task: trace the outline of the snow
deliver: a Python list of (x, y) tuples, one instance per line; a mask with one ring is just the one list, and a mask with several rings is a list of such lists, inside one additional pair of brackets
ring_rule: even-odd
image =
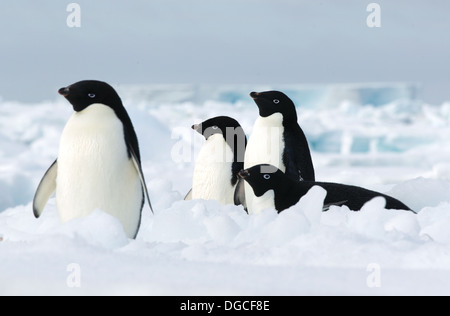
[[(134, 294), (163, 295), (299, 295), (303, 294), (346, 295), (448, 295), (450, 276), (450, 147), (450, 102), (432, 106), (415, 98), (415, 85), (398, 84), (385, 86), (377, 84), (315, 87), (223, 86), (120, 86), (118, 90), (133, 121), (140, 141), (144, 171), (155, 213), (151, 214), (148, 204), (144, 207), (141, 228), (136, 240), (128, 240), (118, 220), (97, 209), (90, 216), (60, 224), (54, 198), (50, 200), (41, 218), (34, 219), (31, 202), (37, 184), (56, 156), (60, 134), (73, 109), (64, 99), (28, 104), (0, 100), (0, 295), (31, 294), (57, 295)], [(214, 116), (227, 115), (236, 118), (249, 135), (258, 111), (248, 95), (249, 91), (275, 88), (290, 93), (298, 106), (299, 120), (311, 144), (317, 179), (358, 185), (390, 194), (415, 209), (419, 214), (384, 209), (384, 199), (374, 199), (359, 212), (351, 212), (345, 207), (333, 207), (326, 213), (319, 212), (326, 192), (316, 186), (295, 206), (280, 214), (267, 210), (258, 215), (247, 215), (240, 206), (223, 206), (213, 201), (182, 201), (190, 188), (195, 159), (204, 140), (190, 129), (191, 125)]]

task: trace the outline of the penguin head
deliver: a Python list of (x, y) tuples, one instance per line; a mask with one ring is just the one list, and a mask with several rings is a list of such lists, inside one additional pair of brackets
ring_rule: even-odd
[(247, 182), (252, 188), (256, 196), (259, 197), (263, 196), (268, 191), (272, 190), (276, 191), (276, 188), (280, 187), (286, 179), (286, 175), (282, 171), (275, 167), (267, 164), (255, 166), (246, 170), (239, 171), (239, 177)]
[(262, 117), (268, 117), (276, 113), (282, 113), (284, 121), (297, 121), (297, 115), (295, 106), (292, 100), (285, 94), (281, 92), (277, 91), (268, 91), (266, 92), (254, 92), (250, 93), (250, 95), (257, 105), (259, 109), (260, 115)]
[(74, 111), (78, 112), (82, 111), (92, 104), (100, 103), (111, 107), (116, 110), (119, 107), (123, 107), (120, 97), (114, 89), (108, 84), (104, 82), (92, 80), (87, 80), (78, 82), (66, 87), (59, 89), (58, 93), (65, 97), (73, 106)]
[(204, 136), (206, 140), (213, 135), (222, 134), (226, 141), (229, 132), (230, 136), (234, 136), (236, 129), (241, 128), (240, 124), (234, 119), (230, 117), (224, 116), (215, 117), (205, 121), (200, 124), (196, 124), (192, 126), (192, 129)]

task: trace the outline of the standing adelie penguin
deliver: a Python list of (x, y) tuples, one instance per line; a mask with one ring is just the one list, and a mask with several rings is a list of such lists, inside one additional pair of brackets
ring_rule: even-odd
[(244, 157), (247, 141), (245, 133), (239, 123), (235, 119), (228, 117), (223, 116), (210, 119), (200, 124), (192, 126), (193, 129), (205, 137), (206, 141), (202, 147), (195, 165), (192, 190), (186, 195), (186, 200), (193, 199), (216, 200), (225, 205), (234, 203), (234, 196), (236, 185), (239, 179), (238, 174), (244, 165)]
[(240, 172), (239, 176), (245, 180), (250, 186), (257, 198), (261, 200), (260, 205), (265, 205), (260, 209), (249, 209), (249, 212), (258, 213), (267, 208), (273, 208), (280, 212), (297, 204), (302, 197), (307, 194), (310, 189), (315, 186), (319, 186), (326, 190), (327, 194), (324, 203), (324, 210), (328, 210), (331, 205), (336, 205), (340, 206), (345, 205), (354, 211), (358, 211), (368, 202), (376, 197), (383, 197), (386, 201), (385, 209), (394, 209), (414, 212), (410, 208), (400, 201), (387, 195), (359, 187), (334, 183), (307, 181), (294, 181), (277, 168), (269, 165), (259, 165)]
[(119, 96), (113, 88), (106, 83), (98, 81), (81, 81), (57, 91), (71, 103), (75, 112), (66, 124), (61, 137), (58, 157), (48, 170), (41, 181), (35, 195), (33, 203), (33, 210), (36, 217), (41, 215), (50, 196), (56, 191), (56, 201), (58, 212), (63, 223), (72, 219), (87, 216), (96, 209), (100, 209), (119, 219), (127, 236), (135, 239), (139, 229), (142, 209), (145, 201), (144, 194), (151, 208), (150, 201), (141, 167), (140, 153), (136, 134), (130, 118), (125, 109)]
[[(291, 99), (283, 93), (278, 91), (269, 91), (258, 93), (253, 91), (250, 95), (258, 106), (259, 110), (259, 116), (254, 125), (252, 133), (249, 139), (244, 162), (245, 168), (249, 168), (261, 164), (269, 164), (275, 166), (284, 172), (291, 179), (295, 181), (315, 181), (315, 174), (309, 147), (306, 137), (299, 125), (295, 106)], [(235, 204), (246, 204), (250, 214), (252, 209), (258, 209), (260, 208), (251, 204), (255, 201), (255, 196), (249, 185), (245, 183), (245, 197), (243, 191), (235, 198)]]

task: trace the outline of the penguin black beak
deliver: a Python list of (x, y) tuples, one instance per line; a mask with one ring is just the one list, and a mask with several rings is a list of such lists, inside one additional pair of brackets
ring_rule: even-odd
[(245, 180), (247, 178), (251, 175), (250, 174), (248, 170), (241, 170), (238, 175), (239, 175), (240, 178)]
[(199, 133), (201, 133), (201, 124), (196, 124), (191, 127), (191, 128)]
[(256, 92), (251, 92), (250, 95), (251, 98), (255, 100), (259, 98), (260, 97), (260, 93)]
[(58, 90), (58, 93), (63, 96), (66, 97), (70, 94), (70, 89), (67, 87), (63, 88), (62, 88)]

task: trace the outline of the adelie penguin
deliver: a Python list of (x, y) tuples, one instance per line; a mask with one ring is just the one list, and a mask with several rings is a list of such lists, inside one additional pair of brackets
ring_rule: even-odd
[(260, 208), (249, 210), (253, 213), (258, 213), (265, 209), (270, 208), (281, 212), (297, 204), (302, 197), (307, 194), (310, 189), (315, 186), (319, 186), (326, 190), (327, 194), (324, 203), (324, 211), (328, 210), (330, 206), (335, 205), (340, 206), (345, 205), (353, 211), (358, 211), (368, 202), (376, 197), (383, 197), (386, 201), (385, 209), (392, 209), (410, 211), (414, 212), (406, 205), (400, 201), (387, 195), (355, 186), (333, 183), (306, 181), (294, 181), (277, 168), (270, 165), (259, 165), (240, 172), (238, 175), (248, 183), (259, 201)]
[(186, 196), (185, 200), (197, 199), (210, 200), (215, 200), (225, 205), (234, 203), (234, 195), (237, 183), (239, 178), (238, 174), (244, 165), (244, 157), (247, 140), (244, 131), (240, 125), (235, 119), (224, 116), (220, 116), (208, 120), (202, 123), (191, 126), (195, 131), (204, 136), (206, 140), (201, 149), (196, 162), (194, 170), (192, 190)]
[(135, 239), (140, 226), (141, 214), (146, 196), (151, 210), (151, 205), (141, 167), (141, 161), (138, 140), (131, 120), (118, 94), (109, 84), (98, 81), (82, 81), (59, 90), (59, 94), (65, 97), (71, 104), (75, 112), (68, 121), (61, 136), (58, 157), (45, 174), (36, 192), (33, 203), (33, 210), (36, 217), (41, 215), (50, 196), (56, 191), (56, 203), (59, 215), (63, 223), (73, 219), (87, 216), (96, 209), (100, 209), (117, 218), (121, 223), (127, 236)]
[[(245, 169), (261, 164), (268, 164), (273, 165), (285, 172), (288, 177), (294, 181), (315, 181), (315, 174), (309, 146), (305, 135), (298, 123), (298, 119), (296, 109), (292, 100), (282, 92), (276, 91), (270, 91), (258, 93), (253, 91), (250, 95), (259, 109), (259, 116), (254, 125), (252, 133), (249, 139), (244, 162)], [(255, 196), (249, 185), (245, 183), (245, 189), (240, 187), (236, 192), (235, 205), (243, 204), (250, 213), (257, 208)]]

